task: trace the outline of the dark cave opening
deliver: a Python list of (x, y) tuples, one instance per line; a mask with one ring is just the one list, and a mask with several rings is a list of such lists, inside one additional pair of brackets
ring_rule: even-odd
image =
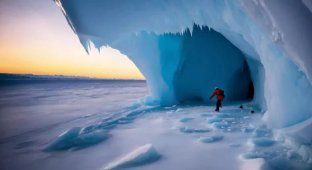
[(252, 80), (250, 80), (247, 93), (247, 99), (252, 100), (254, 97), (254, 86)]
[(225, 101), (241, 101), (252, 100), (254, 96), (254, 86), (249, 67), (249, 63), (247, 63), (244, 53), (219, 32), (204, 26), (202, 27), (194, 25), (192, 33), (188, 29), (183, 35), (168, 35), (168, 38), (172, 38), (172, 36), (177, 36), (180, 40), (180, 51), (181, 59), (175, 72), (173, 82), (176, 98), (179, 103), (191, 103), (210, 102), (209, 98), (215, 87), (221, 87), (225, 92)]

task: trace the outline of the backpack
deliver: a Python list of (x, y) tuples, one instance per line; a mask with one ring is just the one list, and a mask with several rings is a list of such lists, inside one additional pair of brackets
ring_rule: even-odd
[(225, 97), (224, 90), (220, 89), (220, 95), (224, 97)]

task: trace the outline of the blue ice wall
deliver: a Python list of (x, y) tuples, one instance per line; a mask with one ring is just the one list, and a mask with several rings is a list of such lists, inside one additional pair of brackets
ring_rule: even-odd
[(223, 88), (226, 93), (226, 101), (243, 100), (247, 98), (247, 94), (250, 77), (250, 73), (243, 53), (223, 36), (219, 33), (207, 27), (200, 27), (195, 24), (191, 35), (189, 31), (182, 35), (181, 50), (181, 54), (178, 65), (173, 78), (173, 84), (177, 100), (179, 101), (198, 100), (208, 101), (211, 93), (216, 86)]
[[(254, 82), (256, 92), (254, 102), (263, 106), (265, 102), (267, 108), (264, 119), (268, 124), (274, 127), (287, 127), (312, 118), (312, 110), (310, 106), (312, 99), (312, 62), (311, 58), (312, 50), (312, 21), (311, 4), (306, 1), (290, 0), (271, 1), (267, 0), (236, 0), (148, 0), (133, 0), (129, 1), (119, 0), (54, 0), (61, 8), (67, 19), (69, 24), (78, 36), (83, 46), (88, 50), (88, 45), (91, 41), (98, 48), (108, 45), (127, 55), (135, 63), (146, 78), (152, 97), (163, 104), (169, 105), (188, 98), (206, 96), (206, 91), (202, 91), (201, 96), (199, 85), (193, 86), (192, 82), (186, 80), (193, 76), (192, 81), (200, 83), (205, 80), (204, 75), (199, 75), (198, 72), (206, 72), (195, 67), (192, 58), (203, 59), (202, 57), (183, 50), (183, 36), (178, 36), (174, 33), (182, 34), (187, 28), (192, 29), (193, 23), (209, 26), (221, 34), (244, 53), (251, 72), (251, 77)], [(168, 32), (173, 36), (166, 36)]]
[[(182, 33), (172, 34), (167, 33), (159, 35), (144, 32), (138, 33), (131, 38), (131, 48), (132, 53), (128, 53), (129, 57), (138, 67), (142, 72), (150, 85), (151, 91), (155, 100), (159, 101), (163, 105), (169, 105), (188, 102), (207, 102), (210, 95), (216, 86), (223, 88), (226, 93), (226, 101), (243, 100), (247, 99), (248, 86), (251, 79), (250, 72), (244, 54), (228, 40), (219, 33), (207, 27), (201, 27), (194, 24), (191, 30), (188, 29)], [(130, 48), (129, 46), (125, 47), (119, 46), (118, 49)]]
[(254, 92), (253, 101), (254, 103), (260, 110), (265, 111), (267, 110), (267, 105), (264, 94), (265, 90), (264, 88), (265, 80), (265, 70), (263, 65), (260, 61), (256, 60), (252, 57), (246, 55), (246, 60), (248, 64), (251, 75), (251, 79), (253, 83), (254, 88)]

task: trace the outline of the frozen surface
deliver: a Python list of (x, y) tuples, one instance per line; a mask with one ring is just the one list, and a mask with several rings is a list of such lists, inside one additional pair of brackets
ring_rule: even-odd
[(210, 131), (211, 130), (206, 128), (202, 129), (194, 128), (185, 127), (181, 127), (180, 130), (181, 132), (186, 133), (205, 133)]
[(261, 137), (260, 138), (256, 138), (252, 139), (252, 143), (258, 146), (264, 146), (262, 147), (271, 146), (274, 144), (274, 140), (273, 140), (269, 138)]
[(203, 137), (202, 136), (199, 140), (200, 142), (205, 143), (209, 143), (221, 141), (224, 137), (223, 136), (219, 136), (215, 135), (217, 136)]
[[(229, 169), (238, 170), (250, 167), (267, 170), (278, 169), (311, 169), (311, 141), (295, 135), (299, 131), (306, 131), (305, 127), (309, 122), (295, 127), (277, 131), (270, 129), (261, 120), (262, 112), (249, 113), (256, 108), (256, 104), (248, 103), (243, 103), (244, 109), (238, 108), (242, 103), (231, 103), (224, 106), (219, 113), (214, 112), (214, 107), (209, 105), (179, 105), (168, 107), (161, 107), (157, 105), (145, 105), (141, 98), (148, 93), (145, 82), (90, 82), (76, 82), (72, 84), (68, 82), (32, 83), (9, 85), (1, 85), (0, 90), (4, 95), (0, 96), (1, 112), (1, 120), (7, 120), (1, 124), (1, 131), (6, 132), (1, 138), (0, 147), (0, 163), (1, 169), (30, 169), (34, 170), (71, 169), (81, 170), (90, 169), (121, 169), (149, 170), (162, 169), (166, 170), (177, 169)], [(58, 112), (59, 103), (75, 103), (63, 108)], [(109, 92), (110, 97), (106, 98), (105, 92)], [(84, 101), (93, 107), (84, 106)], [(44, 114), (48, 111), (53, 111), (53, 114)], [(44, 94), (45, 98), (36, 98)], [(27, 100), (27, 105), (21, 105)], [(10, 116), (14, 113), (19, 116)], [(221, 126), (216, 126), (217, 122)], [(269, 143), (274, 140), (274, 144)]]
[(109, 134), (105, 131), (104, 130), (100, 130), (89, 132), (85, 132), (84, 129), (78, 128), (79, 127), (74, 127), (60, 135), (58, 138), (46, 147), (45, 146), (44, 151), (53, 151), (71, 149), (71, 148), (76, 149), (81, 149), (87, 147), (91, 145), (91, 146), (101, 142), (109, 138)]
[(111, 163), (102, 169), (107, 170), (115, 169), (128, 168), (138, 166), (154, 162), (160, 159), (160, 155), (159, 155), (154, 147), (150, 144), (146, 144), (142, 146), (141, 146), (138, 148), (137, 148), (130, 153), (128, 154), (116, 161)]
[(193, 120), (195, 118), (186, 117), (185, 118), (181, 118), (180, 121), (181, 122), (189, 122)]

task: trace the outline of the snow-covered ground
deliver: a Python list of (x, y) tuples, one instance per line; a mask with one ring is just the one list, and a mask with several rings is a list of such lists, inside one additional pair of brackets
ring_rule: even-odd
[[(32, 169), (39, 164), (49, 155), (41, 151), (45, 146), (63, 132), (75, 126), (86, 126), (107, 117), (120, 114), (132, 107), (132, 103), (148, 94), (145, 81), (24, 81), (26, 82), (14, 83), (0, 84), (0, 149), (0, 161), (1, 169), (25, 169), (24, 167), (28, 167), (27, 169)], [(43, 169), (39, 165), (37, 169)], [(52, 165), (50, 168), (54, 169)]]
[[(0, 107), (1, 118), (0, 159), (1, 169), (54, 169), (73, 169), (77, 170), (94, 169), (117, 169), (121, 168), (134, 169), (161, 169), (165, 170), (178, 169), (193, 170), (210, 169), (214, 170), (257, 169), (311, 169), (311, 147), (308, 145), (295, 147), (288, 138), (266, 127), (261, 120), (263, 114), (250, 103), (228, 103), (219, 113), (214, 112), (214, 107), (206, 105), (185, 105), (168, 107), (150, 106), (144, 105), (141, 100), (147, 93), (145, 82), (91, 82), (30, 83), (11, 86), (1, 86)], [(243, 104), (244, 109), (238, 107)], [(256, 113), (251, 113), (252, 109)]]

